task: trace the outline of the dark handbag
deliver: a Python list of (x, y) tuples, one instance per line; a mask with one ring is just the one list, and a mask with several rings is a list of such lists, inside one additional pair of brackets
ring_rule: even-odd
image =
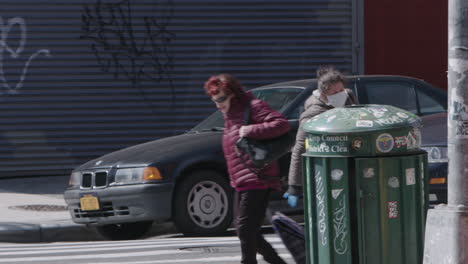
[[(250, 169), (257, 173), (274, 161), (277, 160), (290, 151), (295, 143), (296, 134), (290, 131), (275, 138), (262, 140), (258, 140), (247, 138), (240, 138), (236, 143), (236, 150), (237, 154), (243, 163)], [(248, 126), (250, 118), (250, 111), (251, 107), (249, 102), (246, 109), (244, 119), (244, 124)], [(243, 157), (240, 152), (247, 154), (253, 166), (253, 168), (247, 165), (247, 161)]]

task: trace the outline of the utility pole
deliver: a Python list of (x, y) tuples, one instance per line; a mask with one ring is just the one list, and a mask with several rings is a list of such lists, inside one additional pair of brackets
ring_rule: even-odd
[(424, 264), (463, 264), (468, 263), (468, 147), (468, 0), (449, 0), (448, 29), (448, 137), (448, 204), (438, 206), (434, 209), (429, 210), (427, 219), (425, 239)]

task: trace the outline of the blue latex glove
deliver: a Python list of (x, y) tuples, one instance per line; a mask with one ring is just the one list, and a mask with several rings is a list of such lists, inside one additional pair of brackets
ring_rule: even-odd
[(288, 204), (292, 207), (296, 207), (297, 205), (297, 201), (298, 203), (299, 196), (294, 195), (290, 194), (287, 192), (283, 194), (283, 198), (287, 199), (288, 200)]

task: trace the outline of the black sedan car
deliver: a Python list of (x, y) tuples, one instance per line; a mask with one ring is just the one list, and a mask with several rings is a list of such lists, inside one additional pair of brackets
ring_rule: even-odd
[[(232, 189), (229, 184), (221, 143), (223, 127), (223, 118), (221, 112), (215, 112), (187, 133), (134, 146), (99, 157), (76, 168), (71, 174), (69, 188), (63, 193), (73, 221), (77, 223), (95, 225), (100, 233), (111, 239), (131, 239), (139, 237), (149, 230), (153, 221), (161, 222), (173, 221), (180, 232), (186, 235), (216, 235), (226, 230), (232, 223)], [(349, 76), (347, 87), (353, 90), (362, 104), (384, 104), (396, 106), (424, 117), (431, 115), (432, 124), (445, 118), (438, 115), (434, 118), (432, 114), (446, 112), (447, 104), (447, 96), (445, 92), (421, 80), (402, 76)], [(291, 124), (297, 128), (298, 118), (303, 109), (304, 102), (316, 87), (316, 79), (308, 79), (274, 84), (261, 87), (252, 90), (256, 97), (269, 103), (272, 108), (279, 111), (289, 119)], [(442, 161), (446, 145), (442, 135), (434, 136), (423, 132), (423, 144), (436, 161)], [(283, 211), (291, 210), (281, 197), (281, 193), (276, 193), (273, 198), (272, 206)], [(288, 155), (280, 160), (281, 171), (286, 185), (289, 160)], [(434, 167), (438, 178), (443, 174), (444, 163), (436, 163), (441, 166)], [(437, 194), (437, 199), (444, 199), (443, 195)]]
[(424, 126), (422, 132), (422, 148), (428, 152), (429, 173), (430, 175), (429, 184), (429, 202), (433, 205), (443, 203), (447, 203), (447, 182), (448, 166), (447, 143), (447, 113), (445, 112), (429, 115), (422, 117)]

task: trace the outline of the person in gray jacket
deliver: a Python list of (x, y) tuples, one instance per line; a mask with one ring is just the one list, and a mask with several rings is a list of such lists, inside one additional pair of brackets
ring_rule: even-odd
[(301, 157), (305, 150), (305, 133), (302, 129), (303, 124), (308, 120), (317, 115), (331, 109), (338, 107), (342, 107), (346, 105), (358, 104), (357, 99), (351, 90), (344, 87), (345, 83), (345, 79), (344, 75), (332, 66), (328, 66), (324, 67), (320, 67), (317, 71), (317, 77), (318, 89), (314, 90), (313, 94), (307, 99), (304, 106), (305, 110), (300, 116), (300, 123), (296, 138), (296, 142), (292, 150), (291, 157), (288, 180), (288, 191), (282, 196), (286, 199), (288, 199), (288, 204), (292, 207), (296, 207), (299, 196), (302, 195), (302, 170)]

